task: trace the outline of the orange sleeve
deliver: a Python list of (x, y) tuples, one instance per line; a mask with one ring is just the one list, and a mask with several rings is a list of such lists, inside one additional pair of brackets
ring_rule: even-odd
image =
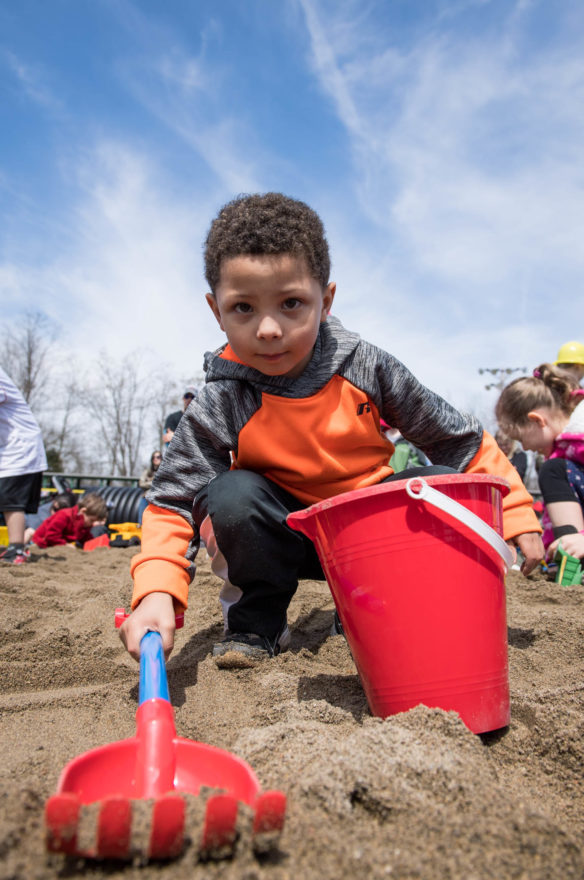
[(533, 500), (524, 485), (518, 472), (501, 450), (492, 435), (484, 431), (481, 446), (469, 465), (465, 469), (465, 473), (486, 473), (504, 478), (510, 485), (510, 492), (502, 500), (504, 536), (505, 540), (509, 540), (521, 534), (531, 532), (541, 533), (542, 529), (533, 509)]
[(182, 610), (187, 608), (188, 593), (191, 578), (188, 569), (192, 563), (184, 557), (193, 536), (193, 530), (187, 521), (177, 513), (150, 504), (143, 514), (141, 552), (134, 557), (131, 564), (131, 573), (134, 580), (134, 587), (131, 606), (133, 611), (144, 596), (152, 592), (166, 592), (172, 595)]

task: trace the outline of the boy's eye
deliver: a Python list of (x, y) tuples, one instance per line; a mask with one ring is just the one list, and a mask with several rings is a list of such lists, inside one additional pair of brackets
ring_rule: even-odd
[(283, 309), (288, 310), (292, 310), (296, 309), (302, 305), (301, 300), (295, 297), (290, 297), (283, 302)]
[(237, 313), (244, 314), (248, 314), (252, 311), (252, 307), (249, 303), (243, 302), (235, 303), (234, 310)]

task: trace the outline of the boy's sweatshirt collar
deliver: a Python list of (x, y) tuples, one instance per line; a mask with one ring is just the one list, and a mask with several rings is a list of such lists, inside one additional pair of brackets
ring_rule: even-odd
[(213, 352), (206, 352), (204, 360), (204, 367), (207, 382), (229, 379), (250, 381), (267, 392), (271, 389), (282, 391), (300, 381), (304, 384), (321, 385), (332, 377), (358, 345), (361, 337), (356, 333), (346, 330), (337, 318), (329, 315), (326, 321), (321, 324), (311, 360), (300, 377), (294, 378), (283, 376), (268, 376), (244, 364), (221, 358), (225, 345)]

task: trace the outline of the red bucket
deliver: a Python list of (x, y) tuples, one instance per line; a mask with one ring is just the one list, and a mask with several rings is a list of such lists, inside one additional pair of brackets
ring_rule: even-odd
[(313, 540), (329, 585), (373, 715), (384, 717), (407, 710), (419, 704), (456, 711), (472, 732), (480, 733), (505, 727), (510, 721), (506, 613), (504, 575), (512, 556), (502, 537), (502, 497), (510, 490), (505, 480), (489, 475), (447, 474), (400, 480), (346, 493), (289, 515), (287, 523)]

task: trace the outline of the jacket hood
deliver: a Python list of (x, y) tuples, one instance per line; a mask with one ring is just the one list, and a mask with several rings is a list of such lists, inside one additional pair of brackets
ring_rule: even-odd
[(295, 378), (284, 376), (269, 376), (251, 367), (220, 357), (226, 346), (205, 354), (204, 365), (207, 383), (222, 380), (243, 380), (253, 383), (258, 389), (266, 392), (285, 393), (288, 388), (297, 388), (300, 382), (309, 394), (311, 389), (317, 389), (325, 385), (357, 347), (361, 338), (358, 334), (345, 329), (337, 318), (329, 315), (326, 321), (321, 324), (311, 359), (302, 374)]

